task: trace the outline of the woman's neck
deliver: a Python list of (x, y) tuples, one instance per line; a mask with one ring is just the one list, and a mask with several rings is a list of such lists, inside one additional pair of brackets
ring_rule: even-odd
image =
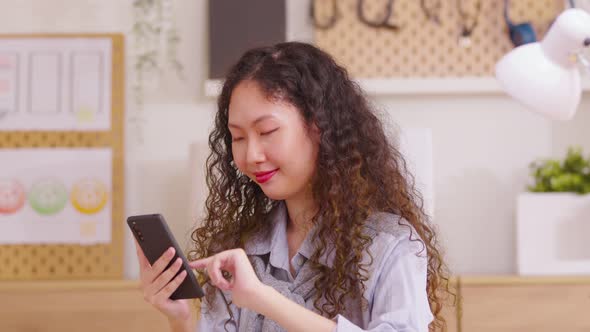
[(305, 195), (301, 195), (285, 200), (289, 218), (287, 225), (287, 231), (305, 236), (312, 226), (311, 221), (316, 212), (317, 207), (312, 198), (311, 193)]

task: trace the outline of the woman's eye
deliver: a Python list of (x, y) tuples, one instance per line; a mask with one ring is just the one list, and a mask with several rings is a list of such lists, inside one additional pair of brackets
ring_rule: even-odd
[(277, 128), (266, 132), (262, 132), (261, 135), (266, 136), (264, 135), (268, 135), (278, 130), (280, 128)]

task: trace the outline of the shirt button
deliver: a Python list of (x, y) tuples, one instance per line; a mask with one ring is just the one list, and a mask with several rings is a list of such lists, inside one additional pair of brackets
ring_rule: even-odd
[(304, 262), (304, 257), (300, 255), (299, 254), (296, 261), (299, 266), (302, 266)]

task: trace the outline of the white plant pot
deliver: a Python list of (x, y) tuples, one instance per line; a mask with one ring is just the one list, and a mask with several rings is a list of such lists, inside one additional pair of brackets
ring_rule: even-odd
[(579, 195), (571, 193), (524, 193), (519, 195), (517, 207), (516, 239), (517, 257), (517, 267), (519, 275), (590, 275), (590, 195)]

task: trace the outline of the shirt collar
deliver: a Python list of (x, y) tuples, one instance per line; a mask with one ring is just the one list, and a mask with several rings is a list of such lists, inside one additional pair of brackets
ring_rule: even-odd
[[(246, 241), (244, 248), (247, 255), (262, 255), (270, 253), (270, 262), (275, 266), (288, 269), (289, 264), (287, 236), (286, 232), (288, 219), (288, 212), (284, 201), (280, 201), (275, 208), (272, 209), (266, 220), (271, 228), (265, 235), (264, 232), (255, 234)], [(317, 248), (317, 244), (313, 244), (313, 234), (319, 229), (315, 224), (307, 234), (298, 251), (302, 255), (309, 259), (313, 254)], [(318, 263), (331, 268), (333, 267), (334, 251), (328, 249), (318, 258)]]

